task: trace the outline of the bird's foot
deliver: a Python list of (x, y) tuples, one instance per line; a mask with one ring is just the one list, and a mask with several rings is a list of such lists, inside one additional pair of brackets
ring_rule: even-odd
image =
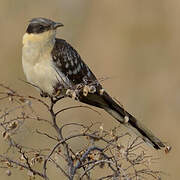
[(60, 97), (61, 93), (61, 90), (58, 89), (53, 95), (55, 97)]

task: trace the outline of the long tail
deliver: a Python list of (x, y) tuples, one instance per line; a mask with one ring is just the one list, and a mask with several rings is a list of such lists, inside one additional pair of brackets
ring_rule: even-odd
[(165, 144), (159, 139), (155, 136), (153, 134), (150, 130), (146, 128), (143, 124), (130, 114), (126, 111), (119, 105), (105, 92), (104, 91), (103, 95), (91, 94), (85, 97), (83, 97), (79, 100), (81, 101), (88, 104), (98, 107), (102, 108), (106, 111), (118, 121), (127, 127), (131, 129), (139, 136), (149, 145), (153, 146), (156, 149), (160, 149), (165, 147)]

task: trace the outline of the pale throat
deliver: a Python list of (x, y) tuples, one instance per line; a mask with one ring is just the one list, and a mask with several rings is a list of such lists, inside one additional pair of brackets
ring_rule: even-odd
[(25, 33), (23, 37), (23, 46), (25, 47), (29, 47), (36, 48), (47, 51), (49, 49), (53, 47), (55, 42), (56, 31), (54, 30), (50, 30), (42, 33), (36, 34), (30, 33), (32, 34)]
[(25, 35), (23, 37), (23, 59), (27, 59), (25, 60), (29, 62), (29, 63), (34, 64), (38, 63), (41, 61), (48, 59), (50, 58), (45, 57), (50, 55), (55, 43), (55, 39), (56, 31), (52, 30), (38, 34), (31, 34), (25, 33)]

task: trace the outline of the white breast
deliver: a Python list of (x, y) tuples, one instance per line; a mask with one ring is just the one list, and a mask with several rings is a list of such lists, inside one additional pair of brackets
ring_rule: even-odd
[(31, 53), (29, 54), (28, 50), (25, 48), (23, 48), (23, 54), (22, 61), (23, 69), (27, 79), (27, 81), (38, 87), (43, 91), (48, 93), (48, 94), (52, 95), (54, 88), (58, 81), (57, 74), (52, 65), (51, 57), (48, 55), (40, 55), (36, 52)]
[(52, 41), (48, 35), (47, 37), (47, 34), (36, 37), (36, 35), (31, 35), (25, 34), (23, 38), (23, 43), (24, 45), (22, 51), (22, 63), (24, 72), (26, 76), (28, 82), (29, 82), (33, 85), (39, 87), (38, 89), (43, 91), (49, 94), (50, 95), (52, 95), (54, 91), (54, 87), (58, 84), (57, 83), (66, 88), (70, 85), (68, 79), (59, 70), (54, 67), (51, 55), (51, 51), (54, 45), (54, 42), (52, 38)]

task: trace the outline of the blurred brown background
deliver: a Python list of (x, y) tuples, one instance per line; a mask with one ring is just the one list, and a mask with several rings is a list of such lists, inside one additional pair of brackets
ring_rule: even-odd
[[(77, 49), (81, 56), (98, 77), (110, 77), (110, 79), (103, 82), (105, 89), (109, 91), (111, 95), (115, 97), (133, 114), (151, 128), (153, 132), (163, 140), (171, 144), (173, 148), (171, 152), (167, 156), (162, 152), (151, 152), (160, 157), (159, 164), (160, 169), (168, 174), (162, 179), (175, 180), (180, 177), (180, 129), (179, 111), (180, 105), (180, 62), (179, 58), (180, 52), (179, 48), (180, 44), (179, 32), (180, 30), (180, 2), (176, 0), (171, 1), (167, 0), (125, 0), (57, 0), (47, 1), (41, 0), (37, 1), (9, 0), (0, 0), (0, 81), (23, 93), (39, 96), (35, 90), (17, 79), (25, 79), (22, 69), (21, 62), (22, 37), (25, 31), (29, 20), (34, 17), (45, 17), (62, 22), (65, 26), (59, 30), (57, 36), (65, 39), (73, 45)], [(84, 121), (87, 116), (91, 119), (97, 116), (86, 110), (85, 115), (81, 109), (81, 113), (65, 113), (64, 120), (71, 118), (73, 114), (74, 120)], [(8, 178), (2, 170), (0, 172), (0, 179), (19, 179), (27, 179), (27, 177), (18, 174)], [(116, 124), (106, 113), (103, 113), (104, 122), (104, 126), (108, 127), (112, 123), (111, 120)], [(73, 101), (65, 100), (66, 106)]]

